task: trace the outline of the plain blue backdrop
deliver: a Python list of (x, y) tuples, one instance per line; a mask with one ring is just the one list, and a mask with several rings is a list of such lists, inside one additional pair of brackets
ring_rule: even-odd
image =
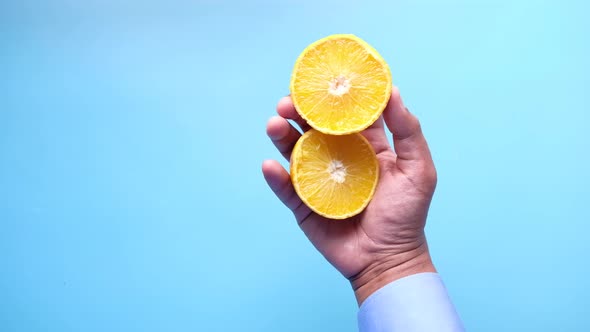
[(0, 331), (355, 331), (357, 307), (350, 286), (309, 244), (288, 212), (266, 187), (259, 168), (265, 158), (281, 158), (265, 135), (265, 124), (280, 97), (288, 93), (289, 76), (296, 58), (307, 44), (332, 33), (354, 33), (372, 44), (388, 62), (407, 106), (420, 117), (439, 171), (439, 183), (427, 226), (432, 256), (469, 331), (590, 331), (589, 241), (590, 203), (590, 82), (589, 5), (584, 1), (308, 1), (286, 2), (148, 1), (2, 1), (0, 5)]

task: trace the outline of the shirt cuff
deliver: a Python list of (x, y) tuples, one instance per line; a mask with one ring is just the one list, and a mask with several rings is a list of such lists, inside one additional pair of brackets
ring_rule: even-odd
[(430, 331), (445, 332), (462, 332), (464, 328), (456, 311), (449, 297), (446, 289), (438, 273), (420, 273), (399, 279), (384, 286), (369, 296), (361, 305), (358, 315), (359, 332), (426, 332)]

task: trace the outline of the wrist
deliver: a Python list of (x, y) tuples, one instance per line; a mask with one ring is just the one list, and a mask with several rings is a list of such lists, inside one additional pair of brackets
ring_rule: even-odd
[(414, 249), (402, 253), (392, 254), (384, 257), (376, 261), (371, 264), (361, 272), (350, 279), (351, 284), (354, 290), (356, 299), (359, 306), (373, 293), (384, 286), (398, 279), (419, 273), (428, 272), (436, 272), (430, 256), (426, 242), (425, 241)]

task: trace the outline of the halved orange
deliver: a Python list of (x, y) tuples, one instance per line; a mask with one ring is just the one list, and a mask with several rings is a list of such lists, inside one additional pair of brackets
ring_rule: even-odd
[(336, 34), (321, 39), (308, 46), (297, 59), (292, 73), (290, 87), (291, 96), (296, 109), (303, 119), (312, 127), (326, 134), (341, 135), (362, 131), (376, 121), (382, 113), (391, 95), (392, 81), (389, 66), (374, 48), (356, 36), (348, 34)]
[(297, 142), (292, 152), (290, 173), (294, 188), (301, 199), (312, 210), (318, 214), (331, 219), (345, 219), (358, 214), (364, 210), (373, 196), (377, 185), (379, 174), (379, 167), (377, 158), (373, 149), (365, 137), (358, 133), (337, 136), (324, 134), (311, 128)]

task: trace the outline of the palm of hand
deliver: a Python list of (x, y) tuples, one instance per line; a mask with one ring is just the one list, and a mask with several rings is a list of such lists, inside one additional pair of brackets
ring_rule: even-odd
[(384, 261), (389, 257), (416, 249), (424, 243), (424, 235), (423, 231), (434, 185), (431, 180), (428, 184), (422, 179), (412, 179), (413, 174), (406, 174), (396, 165), (396, 157), (393, 151), (389, 149), (380, 153), (378, 157), (380, 165), (380, 179), (375, 195), (363, 213), (345, 220), (331, 220), (311, 212), (300, 222), (300, 226), (312, 243), (336, 269), (349, 279), (357, 278), (361, 272), (370, 268), (375, 262), (377, 257), (382, 257)]

